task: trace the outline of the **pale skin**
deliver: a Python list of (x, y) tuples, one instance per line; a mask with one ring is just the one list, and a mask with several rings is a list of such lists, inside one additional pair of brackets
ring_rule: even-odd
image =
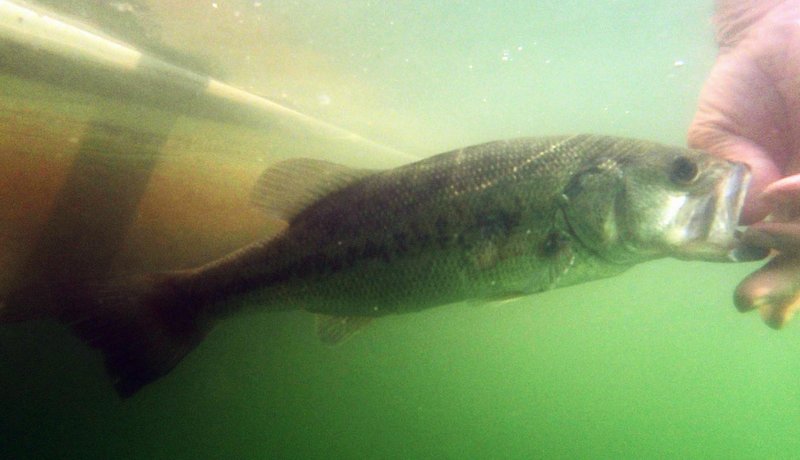
[(800, 0), (717, 0), (715, 16), (719, 56), (701, 93), (696, 114), (687, 135), (690, 147), (703, 149), (723, 158), (748, 163), (754, 176), (741, 221), (751, 225), (743, 237), (748, 244), (774, 250), (776, 255), (768, 264), (742, 281), (736, 291), (736, 306), (743, 311), (758, 309), (765, 322), (772, 327), (781, 328), (800, 308)]

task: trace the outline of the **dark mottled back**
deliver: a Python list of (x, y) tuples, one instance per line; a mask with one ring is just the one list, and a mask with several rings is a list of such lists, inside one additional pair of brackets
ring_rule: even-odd
[(409, 253), (456, 248), (465, 251), (487, 236), (506, 235), (523, 221), (551, 225), (557, 197), (568, 182), (570, 175), (583, 163), (590, 162), (592, 157), (605, 152), (616, 153), (613, 138), (585, 136), (537, 138), (492, 142), (438, 155), (416, 163), (371, 175), (322, 198), (299, 214), (291, 222), (287, 237), (298, 245), (297, 250), (309, 253), (295, 263), (302, 274), (345, 268), (364, 258), (376, 258), (388, 261)]

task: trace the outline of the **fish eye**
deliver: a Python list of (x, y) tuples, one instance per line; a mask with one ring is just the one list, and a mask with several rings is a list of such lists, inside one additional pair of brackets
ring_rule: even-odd
[(676, 184), (683, 185), (689, 184), (697, 178), (699, 170), (697, 164), (692, 160), (684, 156), (680, 156), (674, 160), (670, 168), (669, 176), (671, 181)]

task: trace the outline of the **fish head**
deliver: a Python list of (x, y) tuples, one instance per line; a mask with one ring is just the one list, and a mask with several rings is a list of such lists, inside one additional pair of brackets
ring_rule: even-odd
[(564, 192), (564, 215), (573, 234), (594, 253), (607, 260), (622, 263), (631, 263), (668, 256), (688, 260), (727, 261), (759, 260), (767, 255), (764, 251), (746, 247), (739, 240), (737, 226), (751, 174), (746, 165), (717, 158), (701, 151), (644, 143), (635, 148), (617, 148), (620, 152), (597, 156), (591, 165), (572, 177)]

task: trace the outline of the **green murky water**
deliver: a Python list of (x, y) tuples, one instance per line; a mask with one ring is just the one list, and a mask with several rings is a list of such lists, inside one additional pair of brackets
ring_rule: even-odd
[[(777, 333), (762, 325), (757, 315), (739, 315), (730, 299), (737, 282), (759, 264), (719, 265), (666, 260), (642, 265), (619, 277), (550, 292), (495, 306), (454, 305), (414, 314), (384, 318), (342, 346), (329, 348), (316, 341), (311, 316), (300, 312), (252, 315), (225, 320), (174, 372), (129, 400), (119, 401), (105, 377), (100, 357), (56, 324), (50, 322), (0, 326), (0, 458), (616, 458), (795, 458), (800, 448), (800, 337), (796, 323)], [(511, 2), (219, 1), (176, 6), (176, 2), (65, 2), (64, 8), (83, 20), (119, 13), (118, 21), (97, 20), (106, 31), (152, 51), (156, 43), (196, 57), (213, 76), (417, 157), (501, 137), (584, 132), (640, 137), (682, 145), (697, 94), (716, 54), (712, 38), (710, 1), (544, 1)], [(305, 138), (272, 132), (261, 137), (232, 125), (198, 126), (184, 116), (174, 123), (180, 139), (203, 139), (179, 151), (182, 158), (254, 164), (303, 153)], [(62, 92), (31, 85), (31, 76), (4, 86), (2, 109), (47, 106), (78, 124), (86, 108), (107, 102), (89, 98), (72, 107)], [(367, 164), (400, 162), (398, 157), (361, 156), (338, 145), (329, 151), (316, 139), (312, 154)], [(117, 112), (105, 110), (90, 116), (95, 122), (106, 114), (121, 125), (152, 116), (129, 103)], [(11, 144), (15, 133), (5, 128), (0, 134)], [(198, 214), (197, 219), (224, 220), (225, 216)]]

